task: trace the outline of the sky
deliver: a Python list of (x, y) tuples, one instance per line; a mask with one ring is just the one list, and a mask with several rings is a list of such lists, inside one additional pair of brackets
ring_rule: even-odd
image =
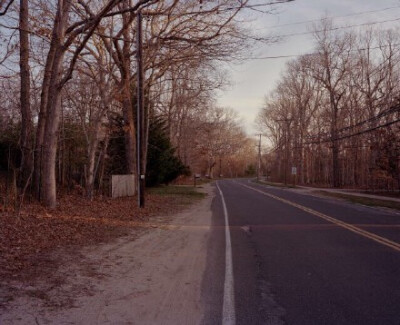
[[(273, 89), (285, 68), (285, 63), (299, 55), (312, 52), (314, 46), (313, 37), (309, 34), (282, 38), (280, 42), (266, 45), (259, 45), (256, 49), (252, 50), (251, 57), (262, 57), (295, 55), (289, 58), (249, 60), (241, 64), (230, 64), (227, 68), (230, 78), (231, 87), (219, 92), (218, 105), (224, 107), (229, 107), (237, 111), (249, 136), (254, 136), (258, 132), (254, 123), (258, 112), (263, 105), (264, 99)], [(269, 36), (284, 35), (311, 31), (312, 22), (304, 23), (298, 23), (303, 21), (318, 20), (326, 16), (332, 17), (335, 25), (340, 26), (345, 26), (377, 22), (387, 20), (399, 19), (398, 21), (375, 24), (373, 25), (382, 29), (395, 28), (400, 28), (400, 0), (297, 0), (276, 6), (274, 14), (252, 14), (251, 28), (256, 29), (260, 35)], [(357, 27), (362, 30), (367, 27)], [(258, 3), (268, 2), (260, 0)]]

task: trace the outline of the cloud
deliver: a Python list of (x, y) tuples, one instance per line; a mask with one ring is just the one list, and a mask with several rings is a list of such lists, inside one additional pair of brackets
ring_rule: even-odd
[[(335, 22), (341, 26), (357, 23), (368, 22), (393, 18), (398, 18), (400, 14), (400, 8), (391, 10), (385, 10), (374, 13), (354, 14), (373, 10), (379, 10), (400, 5), (397, 0), (388, 1), (364, 0), (338, 0), (334, 2), (330, 0), (309, 0), (305, 1), (296, 1), (280, 6), (278, 15), (259, 15), (256, 22), (251, 24), (258, 27), (259, 32), (265, 35), (273, 33), (278, 35), (310, 31), (310, 24), (300, 24), (271, 28), (273, 26), (294, 23), (301, 21), (319, 19), (326, 15), (335, 17), (339, 16), (352, 15), (347, 17), (336, 18)], [(227, 106), (236, 110), (245, 120), (248, 133), (256, 133), (253, 123), (259, 110), (262, 106), (263, 98), (273, 90), (283, 71), (286, 63), (291, 57), (271, 60), (252, 60), (231, 69), (232, 87), (220, 94), (218, 101), (219, 106)], [(261, 47), (255, 51), (254, 55), (262, 56), (298, 55), (311, 52), (313, 48), (313, 42), (312, 35), (303, 35), (288, 38), (280, 42)]]

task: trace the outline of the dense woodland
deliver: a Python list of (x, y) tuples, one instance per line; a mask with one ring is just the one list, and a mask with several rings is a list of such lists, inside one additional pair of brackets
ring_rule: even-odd
[[(143, 168), (163, 165), (154, 161), (146, 164), (146, 156), (159, 158), (156, 150), (168, 150), (169, 160), (177, 164), (180, 173), (189, 174), (241, 176), (250, 170), (256, 158), (256, 148), (254, 142), (246, 136), (236, 115), (230, 110), (216, 106), (216, 91), (227, 85), (227, 79), (221, 63), (241, 59), (243, 54), (255, 41), (255, 36), (243, 28), (244, 12), (256, 8), (268, 14), (273, 6), (269, 3), (262, 5), (246, 0), (201, 1), (197, 0), (19, 0), (0, 0), (0, 88), (0, 160), (2, 201), (13, 200), (21, 203), (24, 197), (39, 199), (47, 207), (56, 207), (58, 192), (74, 189), (91, 199), (95, 194), (109, 194), (111, 174), (136, 174), (138, 162)], [(140, 116), (142, 145), (140, 162), (137, 161), (137, 127), (136, 111), (139, 93), (142, 110)], [(162, 130), (161, 134), (155, 130), (154, 139), (160, 143), (149, 142), (151, 125), (159, 125)], [(142, 92), (138, 92), (138, 77), (144, 80)], [(140, 25), (143, 33), (137, 33)], [(284, 0), (273, 4), (288, 2)]]
[[(398, 190), (400, 185), (400, 34), (398, 30), (363, 29), (359, 31), (336, 28), (330, 20), (326, 19), (314, 27), (315, 48), (313, 53), (301, 56), (289, 62), (273, 92), (265, 98), (265, 104), (258, 117), (259, 126), (272, 143), (273, 149), (265, 155), (265, 172), (270, 179), (275, 181), (338, 187), (352, 187), (373, 190)], [(297, 176), (292, 176), (292, 167), (297, 167)]]

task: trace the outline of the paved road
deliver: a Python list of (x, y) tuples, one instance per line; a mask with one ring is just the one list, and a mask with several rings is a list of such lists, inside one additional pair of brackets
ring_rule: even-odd
[[(400, 243), (400, 214), (393, 213), (331, 199), (304, 195), (289, 190), (268, 187), (251, 183), (246, 180), (227, 180), (218, 182), (217, 195), (213, 203), (213, 225), (208, 250), (207, 271), (203, 280), (203, 297), (207, 309), (204, 324), (270, 324), (400, 324)], [(225, 226), (226, 222), (230, 223), (227, 233)]]

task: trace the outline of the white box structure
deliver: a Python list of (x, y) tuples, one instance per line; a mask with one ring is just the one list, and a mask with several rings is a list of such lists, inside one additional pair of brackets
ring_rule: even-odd
[(132, 174), (129, 174), (125, 175), (112, 175), (112, 198), (122, 197), (133, 196), (135, 195), (135, 176)]

